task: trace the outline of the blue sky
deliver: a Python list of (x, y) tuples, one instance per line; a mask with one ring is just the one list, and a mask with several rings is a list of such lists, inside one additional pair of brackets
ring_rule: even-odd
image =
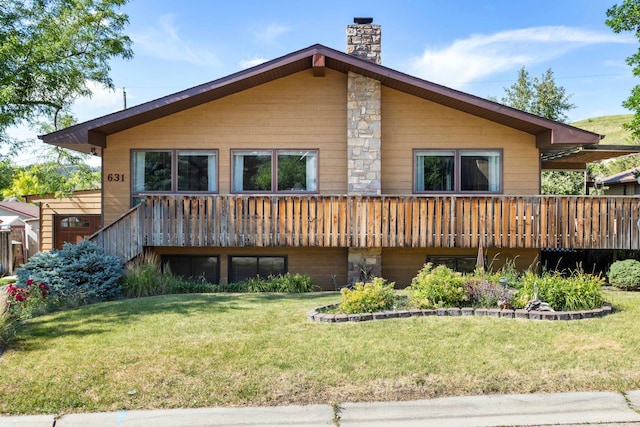
[(632, 34), (615, 35), (605, 24), (606, 12), (616, 1), (590, 0), (447, 0), (341, 1), (327, 0), (316, 2), (277, 1), (131, 0), (121, 11), (129, 15), (128, 33), (133, 40), (134, 59), (112, 61), (112, 78), (118, 90), (112, 93), (96, 87), (93, 99), (77, 101), (74, 112), (81, 122), (121, 109), (123, 104), (122, 87), (126, 88), (128, 107), (213, 80), (317, 43), (339, 50), (345, 51), (345, 28), (357, 16), (374, 17), (374, 23), (382, 25), (382, 62), (385, 66), (482, 97), (503, 97), (504, 89), (516, 81), (518, 70), (523, 66), (534, 76), (540, 76), (550, 67), (558, 85), (564, 86), (576, 108), (568, 113), (570, 121), (599, 116), (629, 113), (620, 105), (640, 79), (634, 78), (625, 59), (638, 50), (639, 44)]

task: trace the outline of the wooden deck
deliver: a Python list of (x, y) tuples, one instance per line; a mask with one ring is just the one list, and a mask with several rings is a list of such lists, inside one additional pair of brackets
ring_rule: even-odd
[(417, 247), (474, 248), (480, 245), (486, 248), (640, 249), (640, 197), (544, 196), (272, 196), (226, 196), (151, 196), (116, 222), (92, 237), (110, 252), (128, 260), (146, 246), (209, 247)]

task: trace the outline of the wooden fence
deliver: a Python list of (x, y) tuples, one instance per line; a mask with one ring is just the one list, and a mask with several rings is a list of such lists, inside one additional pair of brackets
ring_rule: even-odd
[(0, 276), (9, 275), (13, 274), (13, 266), (12, 247), (11, 230), (0, 230), (0, 263), (1, 267)]
[(112, 253), (121, 253), (123, 258), (139, 253), (144, 246), (213, 247), (409, 247), (475, 248), (481, 245), (486, 248), (640, 249), (640, 197), (542, 196), (252, 196), (152, 196), (94, 237)]

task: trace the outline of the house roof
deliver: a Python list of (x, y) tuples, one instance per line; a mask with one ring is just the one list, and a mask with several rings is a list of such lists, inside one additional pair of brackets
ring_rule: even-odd
[(31, 203), (27, 203), (19, 201), (2, 201), (0, 204), (0, 210), (4, 210), (24, 218), (27, 219), (34, 219), (39, 217), (39, 208)]
[(638, 171), (638, 168), (632, 168), (603, 178), (597, 182), (607, 185), (616, 184), (637, 183), (637, 179), (635, 175)]
[(222, 78), (114, 113), (72, 126), (40, 137), (43, 142), (83, 152), (101, 155), (102, 148), (106, 147), (106, 137), (111, 134), (196, 106), (302, 71), (312, 69), (315, 75), (322, 76), (326, 67), (344, 73), (352, 72), (380, 81), (382, 85), (409, 94), (513, 128), (535, 135), (538, 147), (544, 152), (564, 151), (577, 145), (597, 144), (603, 136), (565, 124), (543, 118), (482, 98), (424, 80), (321, 45), (317, 44), (273, 60)]
[(21, 220), (19, 216), (0, 216), (0, 228), (4, 228), (14, 226), (24, 226), (24, 224), (23, 220)]

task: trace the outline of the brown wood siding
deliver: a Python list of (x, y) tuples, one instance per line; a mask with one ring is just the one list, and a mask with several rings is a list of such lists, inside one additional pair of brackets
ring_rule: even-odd
[(40, 216), (40, 251), (48, 251), (54, 248), (54, 215), (82, 214), (101, 214), (101, 193), (98, 191), (88, 191), (86, 192), (77, 192), (72, 197), (58, 198), (53, 197), (34, 198), (29, 200), (30, 202), (39, 203), (41, 211)]
[(413, 149), (503, 149), (503, 194), (531, 195), (540, 193), (539, 184), (539, 152), (535, 144), (535, 136), (477, 117), (385, 87), (382, 90), (382, 194), (411, 194), (413, 179)]
[(205, 248), (181, 247), (156, 247), (152, 249), (158, 254), (185, 255), (214, 255), (219, 256), (220, 270), (220, 282), (226, 284), (228, 279), (228, 256), (250, 256), (279, 255), (287, 257), (288, 270), (290, 274), (308, 274), (316, 284), (324, 290), (334, 290), (332, 275), (336, 276), (337, 285), (344, 285), (347, 281), (347, 248), (341, 248), (223, 248), (219, 247)]
[[(430, 248), (421, 249), (401, 248), (382, 248), (382, 274), (385, 279), (396, 283), (396, 288), (401, 289), (411, 284), (413, 278), (424, 265), (428, 256), (462, 256), (477, 257), (478, 249)], [(532, 265), (536, 267), (535, 263), (539, 260), (539, 249), (519, 249), (515, 250), (502, 248), (500, 249), (489, 249), (484, 251), (488, 266), (494, 271), (499, 270), (507, 261), (514, 262), (517, 270), (524, 270)]]
[[(130, 149), (218, 149), (218, 184), (220, 194), (228, 194), (230, 190), (231, 170), (230, 149), (319, 149), (319, 193), (324, 194), (347, 193), (346, 128), (346, 75), (327, 69), (324, 77), (314, 77), (310, 69), (173, 115), (108, 136), (103, 163), (103, 182), (106, 225), (130, 209)], [(108, 174), (125, 174), (125, 182), (107, 181)]]

